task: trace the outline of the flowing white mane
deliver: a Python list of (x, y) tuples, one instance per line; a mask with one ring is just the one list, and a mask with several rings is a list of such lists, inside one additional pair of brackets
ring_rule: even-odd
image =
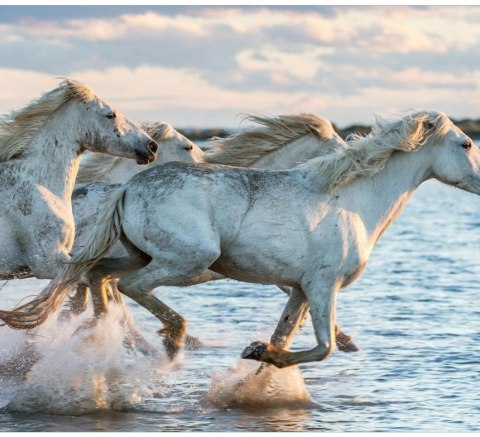
[(327, 140), (332, 138), (335, 132), (330, 122), (323, 118), (312, 114), (302, 113), (301, 114), (285, 115), (274, 117), (265, 117), (249, 115), (245, 117), (245, 120), (253, 121), (258, 125), (247, 129), (242, 132), (232, 135), (227, 138), (215, 138), (210, 142), (210, 146), (204, 154), (204, 162), (209, 163), (248, 167), (264, 156), (275, 151), (304, 136), (311, 134), (322, 140)]
[(398, 119), (388, 120), (377, 116), (369, 134), (364, 136), (356, 134), (351, 135), (347, 140), (347, 147), (321, 157), (313, 159), (298, 167), (309, 170), (314, 177), (320, 177), (325, 180), (329, 189), (350, 183), (359, 176), (372, 176), (381, 171), (390, 157), (395, 151), (408, 152), (416, 151), (431, 139), (437, 139), (443, 137), (448, 131), (452, 124), (451, 120), (442, 112), (429, 111), (410, 111)]
[(46, 93), (26, 106), (20, 109), (11, 111), (9, 114), (0, 117), (0, 162), (9, 160), (22, 153), (28, 146), (36, 133), (49, 117), (54, 112), (70, 99), (74, 98), (87, 103), (93, 101), (96, 97), (92, 89), (85, 85), (70, 79), (65, 79), (60, 83), (58, 87)]
[[(87, 151), (82, 159), (76, 181), (76, 183), (86, 183), (98, 181), (106, 174), (127, 158), (118, 157), (110, 155), (98, 153), (88, 153)], [(162, 121), (157, 122), (140, 122), (139, 124), (142, 129), (156, 142), (168, 140), (174, 135), (175, 131), (174, 127), (169, 123)]]

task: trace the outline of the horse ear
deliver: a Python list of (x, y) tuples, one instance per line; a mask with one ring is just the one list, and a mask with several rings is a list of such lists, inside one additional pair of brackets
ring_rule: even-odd
[(156, 140), (160, 140), (165, 139), (173, 134), (173, 128), (169, 123), (161, 121), (156, 123), (154, 128), (153, 131), (154, 136), (151, 137)]

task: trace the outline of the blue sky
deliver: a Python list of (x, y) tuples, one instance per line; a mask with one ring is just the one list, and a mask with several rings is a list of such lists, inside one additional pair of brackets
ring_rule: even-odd
[(323, 115), (339, 125), (371, 122), (373, 113), (389, 113), (414, 108), (442, 110), (454, 118), (480, 117), (480, 6), (382, 6), (347, 7), (343, 6), (239, 6), (0, 6), (0, 86), (0, 113), (19, 106), (56, 85), (56, 77), (67, 76), (86, 82), (103, 98), (133, 119), (167, 120), (178, 126), (236, 126), (239, 113), (275, 114), (306, 111)]

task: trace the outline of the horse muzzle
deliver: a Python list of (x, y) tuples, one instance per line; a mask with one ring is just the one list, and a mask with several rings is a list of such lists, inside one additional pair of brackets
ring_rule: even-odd
[(154, 161), (156, 157), (156, 153), (158, 149), (157, 143), (153, 141), (149, 141), (146, 148), (139, 149), (135, 150), (134, 155), (137, 164), (144, 165)]

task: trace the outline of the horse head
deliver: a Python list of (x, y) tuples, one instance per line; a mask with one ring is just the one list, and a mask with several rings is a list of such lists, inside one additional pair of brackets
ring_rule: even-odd
[(86, 149), (96, 152), (106, 153), (111, 155), (132, 158), (139, 164), (146, 164), (155, 160), (158, 145), (150, 136), (107, 103), (95, 95), (91, 89), (84, 85), (71, 80), (66, 80), (63, 86), (67, 86), (74, 101), (80, 102), (79, 108), (81, 119), (84, 124), (87, 133), (84, 145)]

